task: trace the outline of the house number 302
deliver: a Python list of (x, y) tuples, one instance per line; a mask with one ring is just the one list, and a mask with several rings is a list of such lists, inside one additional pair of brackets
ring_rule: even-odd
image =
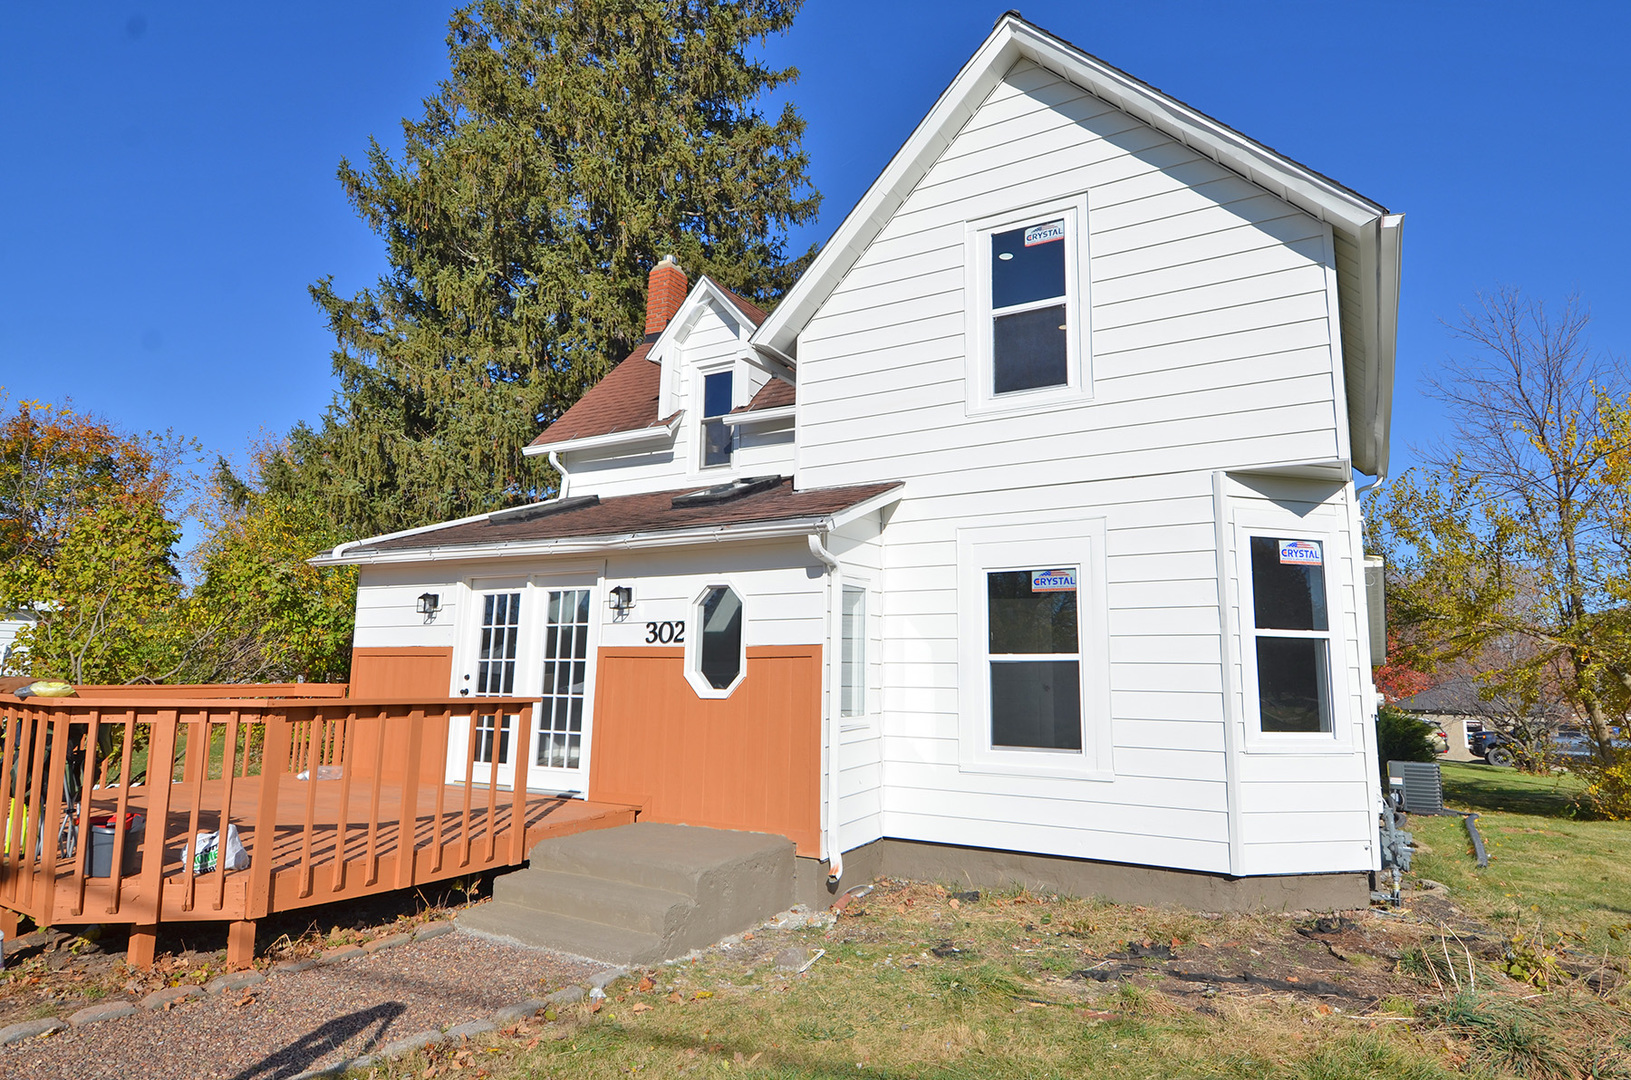
[(662, 622), (649, 622), (645, 624), (647, 632), (646, 643), (684, 643), (685, 621), (664, 621)]

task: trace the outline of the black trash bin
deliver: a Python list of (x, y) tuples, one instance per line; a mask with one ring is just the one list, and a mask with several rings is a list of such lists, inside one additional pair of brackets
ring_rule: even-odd
[[(115, 821), (112, 814), (91, 819), (86, 856), (86, 872), (88, 877), (111, 877), (115, 837)], [(123, 877), (139, 874), (141, 865), (141, 844), (145, 823), (144, 815), (135, 813), (127, 813), (120, 873)]]

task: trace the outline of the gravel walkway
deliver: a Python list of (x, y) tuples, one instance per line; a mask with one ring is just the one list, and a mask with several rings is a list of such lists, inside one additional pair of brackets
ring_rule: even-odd
[(126, 1080), (133, 1077), (163, 1077), (182, 1080), (285, 1080), (308, 1070), (355, 1057), (399, 1038), (489, 1016), (503, 1006), (584, 980), (604, 969), (590, 962), (482, 939), (460, 932), (305, 971), (278, 973), (247, 991), (233, 991), (177, 1004), (168, 1012), (145, 1011), (0, 1048), (0, 1077), (34, 1080)]

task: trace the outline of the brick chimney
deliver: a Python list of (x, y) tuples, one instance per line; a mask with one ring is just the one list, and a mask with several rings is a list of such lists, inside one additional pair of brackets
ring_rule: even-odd
[(685, 299), (688, 289), (688, 279), (672, 254), (665, 256), (650, 272), (648, 280), (648, 294), (645, 333), (647, 341), (654, 340), (666, 327)]

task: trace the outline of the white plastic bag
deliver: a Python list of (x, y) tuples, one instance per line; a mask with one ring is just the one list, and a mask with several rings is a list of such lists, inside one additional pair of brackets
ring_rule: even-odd
[[(191, 864), (194, 875), (208, 874), (215, 871), (221, 859), (219, 833), (215, 831), (196, 833), (194, 843), (185, 848), (183, 854), (183, 865)], [(225, 859), (225, 870), (240, 870), (248, 868), (250, 862), (249, 857), (241, 842), (235, 825), (228, 823), (227, 828), (227, 837)]]

